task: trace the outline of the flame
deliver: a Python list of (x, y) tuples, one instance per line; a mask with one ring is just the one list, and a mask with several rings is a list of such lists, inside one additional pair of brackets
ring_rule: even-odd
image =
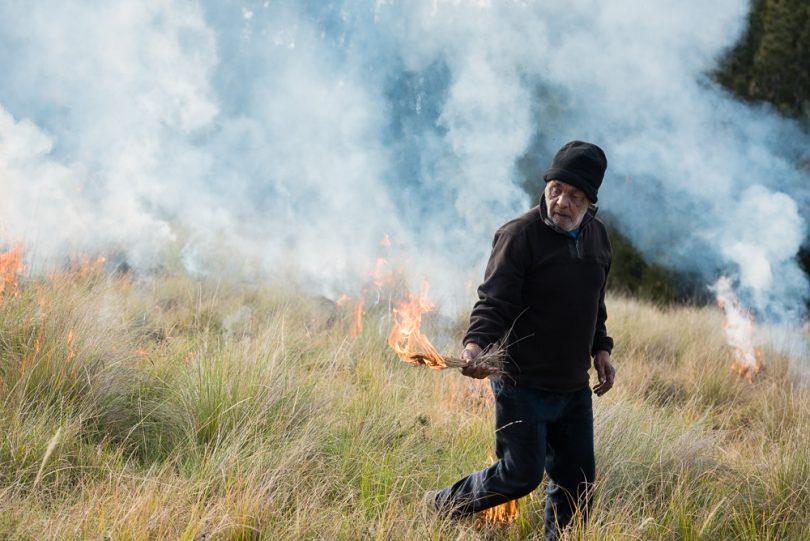
[[(383, 257), (378, 257), (375, 261), (374, 267), (368, 273), (371, 282), (362, 288), (360, 295), (354, 302), (352, 310), (352, 321), (349, 333), (352, 338), (356, 338), (362, 333), (366, 302), (372, 292), (371, 302), (374, 306), (379, 303), (382, 296), (381, 292), (384, 288), (391, 287), (395, 281), (395, 273), (387, 259)], [(348, 294), (342, 293), (335, 303), (339, 308), (349, 303), (352, 299)], [(381, 245), (388, 247), (390, 246), (390, 239), (386, 233)], [(370, 286), (372, 282), (374, 287)]]
[[(352, 310), (352, 320), (349, 333), (352, 338), (357, 338), (362, 332), (366, 290), (364, 289), (360, 298), (355, 301)], [(345, 307), (352, 299), (348, 294), (342, 293), (335, 303), (338, 307)]]
[[(515, 522), (519, 515), (518, 500), (511, 500), (502, 504), (485, 510), (481, 512), (476, 523), (476, 527), (481, 529), (484, 525), (499, 526), (504, 526), (509, 525)], [(489, 455), (490, 464), (494, 464), (497, 458), (491, 453)]]
[(447, 368), (443, 358), (427, 338), (420, 331), (421, 322), (423, 314), (432, 311), (434, 307), (427, 297), (428, 283), (425, 279), (422, 285), (420, 294), (416, 297), (409, 292), (393, 311), (393, 320), (394, 324), (388, 338), (388, 343), (400, 359), (411, 364), (424, 364), (432, 368), (439, 369)]
[(25, 267), (23, 263), (23, 247), (17, 246), (4, 253), (0, 253), (0, 294), (3, 294), (5, 291), (16, 292), (18, 285), (18, 277), (25, 272)]
[[(349, 334), (353, 338), (357, 338), (362, 332), (366, 289), (364, 289), (359, 299), (355, 300), (352, 309), (352, 317)], [(341, 308), (349, 304), (352, 299), (353, 298), (343, 292), (335, 302), (336, 306)]]
[(356, 302), (354, 307), (352, 325), (350, 330), (350, 334), (352, 338), (357, 338), (362, 332), (363, 326), (364, 304), (365, 303), (364, 298), (362, 298)]
[(370, 273), (374, 284), (380, 289), (393, 284), (394, 278), (394, 274), (387, 260), (387, 259), (380, 257), (376, 259), (374, 270)]
[(730, 280), (723, 276), (715, 283), (714, 288), (718, 304), (724, 312), (726, 320), (723, 326), (726, 334), (726, 339), (734, 354), (734, 360), (731, 365), (731, 369), (740, 376), (746, 378), (748, 382), (752, 383), (754, 378), (764, 367), (762, 351), (754, 344), (755, 324), (753, 315), (747, 310), (741, 307), (737, 298), (732, 289)]
[(106, 257), (100, 256), (94, 258), (84, 255), (71, 261), (70, 268), (77, 278), (83, 278), (89, 276), (94, 276), (100, 274), (104, 271), (107, 261)]
[[(381, 290), (394, 284), (395, 280), (395, 273), (386, 257), (377, 257), (373, 267), (367, 274), (370, 281), (362, 289), (360, 294), (353, 304), (351, 324), (349, 333), (352, 338), (356, 338), (362, 333), (366, 302), (369, 298), (371, 293), (376, 295), (376, 299), (371, 295), (371, 302), (374, 306), (379, 303), (381, 298)], [(338, 307), (342, 307), (350, 302), (353, 298), (344, 292), (335, 302)], [(389, 235), (385, 233), (380, 245), (386, 248), (390, 248), (391, 242)], [(370, 286), (373, 282), (374, 287)]]

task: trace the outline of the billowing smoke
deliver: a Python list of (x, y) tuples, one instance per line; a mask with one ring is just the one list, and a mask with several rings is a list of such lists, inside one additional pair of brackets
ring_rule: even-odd
[(54, 1), (0, 3), (0, 237), (29, 245), (40, 264), (80, 251), (120, 252), (137, 268), (158, 267), (171, 252), (193, 273), (227, 272), (269, 276), (292, 270), (331, 294), (370, 268), (382, 237), (388, 233), (416, 276), (431, 275), (438, 300), (452, 297), (471, 272), (478, 279), (494, 228), (533, 204), (523, 185), (541, 173), (558, 147), (572, 138), (594, 141), (606, 150), (610, 166), (599, 202), (650, 259), (713, 279), (721, 272), (733, 273), (743, 298), (769, 318), (799, 318), (809, 285), (794, 260), (807, 226), (800, 212), (810, 201), (808, 136), (766, 107), (740, 104), (717, 87), (707, 75), (743, 29), (748, 1), (641, 3), (628, 0), (556, 2), (439, 1), (288, 1), (238, 2), (176, 0)]

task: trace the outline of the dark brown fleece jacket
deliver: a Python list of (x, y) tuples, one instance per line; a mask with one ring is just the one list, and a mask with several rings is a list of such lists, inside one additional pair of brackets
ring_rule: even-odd
[(499, 228), (495, 235), (484, 281), (478, 289), (479, 299), (474, 306), (464, 344), (475, 342), (484, 348), (507, 335), (509, 358), (506, 379), (518, 386), (554, 391), (574, 391), (587, 387), (592, 355), (598, 350), (612, 351), (613, 343), (606, 330), (605, 286), (611, 262), (611, 251), (605, 225), (595, 217), (596, 207), (591, 207), (583, 221), (576, 240), (546, 217), (545, 202), (541, 199), (540, 205)]

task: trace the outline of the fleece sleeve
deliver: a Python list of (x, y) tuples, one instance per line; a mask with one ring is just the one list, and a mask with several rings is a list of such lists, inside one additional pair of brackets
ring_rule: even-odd
[(613, 339), (607, 333), (606, 325), (607, 313), (605, 302), (605, 290), (609, 269), (609, 265), (605, 277), (605, 281), (602, 286), (600, 293), (598, 310), (592, 349), (591, 353), (594, 355), (599, 351), (606, 351), (611, 354), (613, 347)]
[(465, 345), (473, 341), (483, 348), (500, 340), (510, 329), (525, 307), (523, 296), (523, 286), (530, 262), (529, 247), (524, 234), (499, 230), (495, 235), (491, 254), (486, 269), (484, 281), (478, 288), (478, 299), (472, 311), (468, 331), (462, 341)]

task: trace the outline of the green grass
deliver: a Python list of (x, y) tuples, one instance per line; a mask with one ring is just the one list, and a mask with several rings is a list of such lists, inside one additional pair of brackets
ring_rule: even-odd
[[(542, 539), (542, 490), (520, 502), (521, 517), (509, 527), (476, 529), (474, 520), (454, 523), (430, 515), (421, 506), (422, 493), (486, 465), (493, 446), (492, 405), (461, 374), (416, 368), (396, 360), (384, 342), (390, 321), (386, 309), (370, 308), (363, 334), (356, 341), (348, 337), (351, 311), (295, 289), (197, 281), (181, 276), (137, 278), (75, 272), (27, 283), (0, 298), (0, 539), (193, 539), (207, 533), (209, 539)], [(617, 386), (595, 404), (598, 484), (592, 520), (584, 531), (571, 530), (569, 539), (810, 539), (810, 393), (779, 354), (767, 351), (768, 369), (752, 386), (727, 370), (731, 359), (723, 338), (721, 314), (709, 308), (662, 309), (625, 298), (609, 298), (609, 328), (616, 341)], [(432, 320), (432, 332), (457, 338), (463, 330), (463, 320)]]

